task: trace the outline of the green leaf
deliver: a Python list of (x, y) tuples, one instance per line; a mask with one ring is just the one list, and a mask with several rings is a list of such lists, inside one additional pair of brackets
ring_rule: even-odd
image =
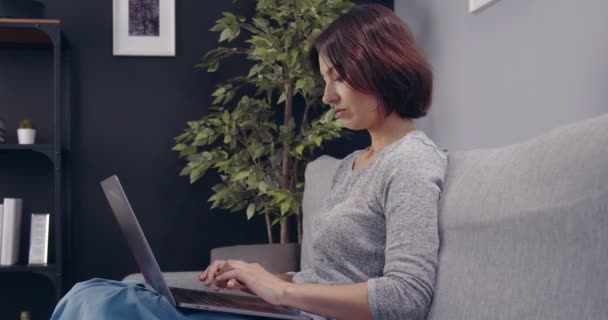
[(298, 50), (294, 49), (292, 50), (291, 50), (289, 54), (290, 54), (290, 59), (289, 63), (290, 65), (294, 65), (296, 62), (299, 54)]
[(305, 85), (306, 83), (304, 79), (300, 79), (296, 81), (295, 89), (298, 90), (298, 89), (302, 89)]
[(172, 149), (174, 151), (182, 151), (189, 147), (185, 144), (179, 144), (175, 145)]
[(224, 30), (226, 27), (227, 26), (223, 23), (216, 23), (210, 30), (210, 31), (217, 32)]
[(238, 181), (242, 180), (246, 178), (250, 175), (251, 172), (249, 171), (242, 171), (237, 174), (236, 174), (232, 180), (234, 181)]
[(226, 90), (224, 87), (220, 87), (212, 93), (212, 96), (219, 97), (217, 96), (225, 95), (223, 94), (227, 91)]
[(209, 72), (213, 72), (217, 71), (217, 70), (219, 67), (219, 61), (214, 61), (210, 63), (208, 68), (207, 71)]
[(282, 217), (275, 217), (272, 222), (271, 225), (272, 226), (276, 225), (276, 224), (281, 222), (283, 221)]
[(209, 166), (210, 165), (200, 165), (200, 166), (193, 169), (190, 173), (190, 183), (194, 183), (195, 182), (203, 175), (204, 175)]
[(285, 215), (286, 212), (289, 211), (290, 207), (290, 203), (287, 201), (281, 203), (281, 215)]
[(226, 110), (222, 115), (222, 121), (227, 124), (230, 122), (230, 115)]
[(250, 203), (247, 208), (247, 220), (249, 220), (254, 216), (255, 212), (255, 205), (254, 203)]
[(184, 167), (184, 170), (183, 168), (179, 175), (181, 176), (185, 176), (189, 175), (192, 170), (193, 169), (189, 166), (185, 166), (187, 167)]
[(321, 123), (326, 123), (332, 121), (335, 117), (335, 110), (332, 108), (326, 112), (323, 116), (321, 120)]
[(314, 143), (318, 146), (320, 146), (323, 140), (323, 138), (319, 136), (317, 136), (313, 138)]
[(263, 47), (257, 47), (253, 50), (252, 54), (255, 56), (259, 57), (263, 57), (265, 56), (267, 52), (267, 48)]
[(240, 33), (240, 28), (234, 28), (236, 29), (231, 29), (231, 31), (230, 35), (228, 39), (228, 41), (231, 41), (238, 37), (238, 36)]
[(226, 95), (226, 96), (224, 100), (224, 104), (226, 104), (231, 100), (232, 100), (236, 93), (234, 90), (229, 91)]
[(265, 182), (263, 181), (258, 184), (258, 189), (263, 193), (267, 193), (265, 192), (269, 189), (268, 188)]
[(252, 19), (255, 25), (265, 32), (268, 32), (268, 21), (264, 19), (255, 17)]
[(222, 42), (226, 40), (230, 37), (232, 31), (228, 27), (221, 32), (219, 41), (217, 42)]
[(284, 201), (287, 197), (287, 195), (283, 193), (279, 193), (275, 195), (276, 199), (277, 204), (278, 203)]
[(236, 16), (232, 13), (228, 12), (222, 12), (223, 15), (227, 18), (228, 18), (229, 21), (235, 21), (237, 20)]
[(286, 96), (285, 92), (282, 92), (282, 93), (279, 98), (277, 102), (277, 104), (279, 104), (285, 101), (286, 100)]
[(300, 155), (302, 155), (304, 149), (304, 145), (299, 145), (295, 148), (295, 152)]
[(247, 77), (251, 78), (252, 77), (256, 75), (257, 75), (260, 70), (260, 66), (258, 63), (251, 68)]

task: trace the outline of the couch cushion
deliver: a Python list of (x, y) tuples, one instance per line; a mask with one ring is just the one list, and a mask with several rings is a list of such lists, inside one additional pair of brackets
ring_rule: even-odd
[(429, 318), (433, 320), (520, 319), (606, 319), (608, 312), (608, 162), (608, 114), (554, 130), (527, 142), (502, 148), (453, 153), (449, 155), (449, 171), (440, 207), (440, 228), (441, 246), (435, 298)]
[(301, 258), (300, 265), (301, 269), (305, 269), (310, 266), (313, 258), (312, 244), (310, 240), (312, 236), (312, 231), (310, 227), (315, 215), (320, 209), (324, 199), (330, 190), (330, 184), (338, 164), (341, 160), (328, 156), (321, 156), (313, 161), (309, 162), (305, 171), (305, 188), (303, 196), (302, 212), (303, 216), (303, 238), (301, 248)]

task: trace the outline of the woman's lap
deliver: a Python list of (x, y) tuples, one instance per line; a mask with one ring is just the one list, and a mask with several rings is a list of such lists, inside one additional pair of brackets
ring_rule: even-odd
[(77, 284), (60, 300), (50, 320), (71, 319), (151, 319), (208, 320), (248, 320), (257, 318), (245, 316), (193, 310), (184, 310), (176, 308), (147, 284), (130, 281), (123, 282), (103, 279), (93, 279)]

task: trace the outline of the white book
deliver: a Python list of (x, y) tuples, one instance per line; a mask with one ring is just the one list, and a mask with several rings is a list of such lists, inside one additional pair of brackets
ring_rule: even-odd
[(1, 257), (2, 247), (2, 238), (3, 214), (3, 205), (4, 204), (0, 203), (0, 255)]
[(5, 266), (13, 265), (17, 263), (19, 256), (19, 246), (22, 212), (22, 199), (4, 198), (4, 213), (2, 231), (2, 248), (0, 254), (0, 265)]
[(49, 230), (50, 214), (46, 213), (33, 213), (31, 216), (30, 241), (28, 264), (36, 265), (43, 264), (47, 264), (48, 260), (48, 252)]

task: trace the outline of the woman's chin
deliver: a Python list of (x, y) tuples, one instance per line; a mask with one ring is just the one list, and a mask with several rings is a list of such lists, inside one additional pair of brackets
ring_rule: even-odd
[(354, 121), (349, 121), (349, 119), (338, 119), (339, 123), (342, 128), (347, 128), (347, 129), (355, 131), (364, 130), (366, 129), (365, 126), (361, 125), (361, 123), (358, 123)]

